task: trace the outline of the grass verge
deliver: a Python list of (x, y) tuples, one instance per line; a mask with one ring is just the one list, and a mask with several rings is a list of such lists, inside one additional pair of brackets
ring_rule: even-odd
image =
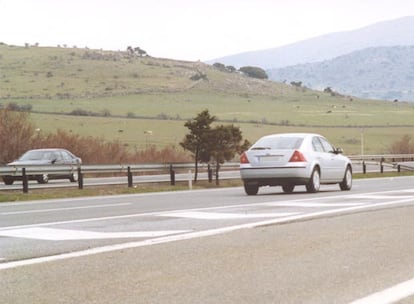
[[(145, 193), (171, 191), (180, 191), (189, 189), (188, 182), (177, 182), (175, 186), (170, 185), (170, 183), (156, 183), (140, 184), (130, 188), (124, 185), (99, 186), (85, 187), (81, 190), (77, 188), (59, 188), (37, 189), (30, 189), (28, 193), (22, 193), (22, 189), (16, 190), (5, 190), (0, 192), (0, 203), (9, 202), (15, 202), (37, 200), (55, 199), (62, 198), (71, 198), (93, 196), (98, 196)], [(218, 186), (214, 182), (210, 183), (207, 181), (199, 181), (195, 184), (192, 185), (192, 189), (205, 189), (231, 187), (243, 186), (241, 180), (222, 180)]]

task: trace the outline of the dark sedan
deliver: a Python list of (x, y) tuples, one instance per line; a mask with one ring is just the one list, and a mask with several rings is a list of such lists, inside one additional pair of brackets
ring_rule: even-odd
[[(25, 153), (18, 159), (6, 165), (20, 168), (38, 166), (61, 165), (81, 165), (81, 159), (65, 149), (58, 149), (54, 148), (52, 149), (38, 149), (30, 150)], [(51, 179), (68, 179), (72, 182), (76, 182), (78, 178), (77, 170), (74, 171), (68, 174), (57, 174), (59, 173), (50, 174), (46, 172), (39, 175), (29, 175), (28, 178), (32, 180), (37, 180), (38, 183), (47, 183)], [(16, 180), (21, 180), (22, 176), (7, 175), (2, 177), (5, 184), (10, 186)]]

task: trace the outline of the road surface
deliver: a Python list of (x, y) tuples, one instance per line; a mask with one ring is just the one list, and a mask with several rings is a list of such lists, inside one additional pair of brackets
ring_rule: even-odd
[(402, 177), (362, 180), (355, 180), (352, 191), (342, 192), (337, 185), (322, 186), (320, 194), (308, 194), (300, 187), (291, 195), (284, 194), (279, 187), (260, 189), (258, 196), (246, 196), (242, 188), (238, 188), (53, 200), (32, 202), (0, 204), (0, 303), (302, 303), (380, 303), (414, 303), (414, 275), (414, 177)]

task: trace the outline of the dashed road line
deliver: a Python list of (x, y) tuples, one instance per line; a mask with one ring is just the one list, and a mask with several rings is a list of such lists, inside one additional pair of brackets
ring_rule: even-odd
[(18, 211), (8, 212), (4, 212), (0, 213), (0, 215), (13, 215), (21, 214), (42, 213), (48, 212), (63, 211), (73, 210), (86, 209), (104, 208), (111, 207), (119, 207), (129, 205), (131, 205), (131, 203), (119, 203), (117, 204), (96, 205), (84, 206), (77, 207), (57, 208), (48, 209), (34, 210)]

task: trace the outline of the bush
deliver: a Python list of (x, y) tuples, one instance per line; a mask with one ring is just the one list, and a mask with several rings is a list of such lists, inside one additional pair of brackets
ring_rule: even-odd
[(268, 79), (268, 76), (264, 70), (258, 67), (248, 66), (244, 66), (246, 67), (241, 67), (239, 70), (248, 76), (253, 78), (264, 79)]
[(5, 164), (12, 161), (28, 150), (40, 148), (65, 148), (82, 158), (83, 163), (90, 164), (138, 163), (158, 163), (181, 162), (187, 162), (191, 161), (190, 156), (181, 149), (178, 150), (173, 147), (166, 147), (159, 150), (154, 146), (149, 147), (145, 150), (132, 152), (119, 141), (106, 142), (105, 139), (88, 136), (82, 136), (59, 130), (55, 133), (47, 134), (42, 134), (36, 131), (35, 127), (30, 120), (29, 114), (25, 112), (16, 112), (9, 109), (0, 110), (0, 148), (0, 164)]
[(414, 154), (414, 143), (410, 140), (412, 139), (410, 135), (404, 135), (402, 138), (396, 141), (391, 145), (390, 152), (392, 154)]

